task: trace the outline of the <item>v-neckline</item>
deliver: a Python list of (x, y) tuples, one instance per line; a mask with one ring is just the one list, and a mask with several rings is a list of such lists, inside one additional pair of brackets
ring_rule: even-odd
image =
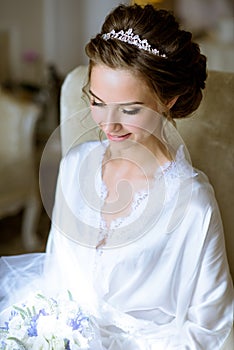
[[(142, 203), (148, 196), (150, 189), (154, 188), (156, 181), (159, 177), (159, 174), (164, 173), (173, 166), (174, 161), (167, 161), (161, 166), (157, 168), (152, 179), (152, 185), (147, 188), (143, 188), (138, 190), (134, 193), (132, 201), (130, 205), (129, 212), (127, 215), (121, 215), (112, 220), (111, 220), (108, 225), (102, 214), (103, 204), (102, 205), (100, 209), (100, 223), (102, 230), (105, 230), (107, 234), (109, 230), (110, 232), (121, 226), (125, 221), (129, 222), (134, 216), (136, 209), (140, 209), (143, 203)], [(108, 193), (108, 189), (103, 178), (103, 163), (109, 143), (108, 140), (102, 142), (103, 147), (103, 151), (101, 155), (99, 166), (100, 166), (100, 194), (102, 202), (103, 203), (107, 197)]]

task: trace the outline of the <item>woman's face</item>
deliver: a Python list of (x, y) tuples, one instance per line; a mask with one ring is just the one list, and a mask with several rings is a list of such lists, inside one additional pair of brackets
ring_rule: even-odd
[(92, 114), (94, 120), (104, 132), (111, 143), (123, 143), (126, 139), (147, 145), (148, 140), (152, 139), (152, 135), (158, 127), (160, 122), (159, 110), (155, 96), (150, 90), (143, 80), (136, 76), (131, 72), (127, 70), (117, 69), (112, 69), (104, 65), (95, 65), (92, 69), (90, 79), (90, 99)]

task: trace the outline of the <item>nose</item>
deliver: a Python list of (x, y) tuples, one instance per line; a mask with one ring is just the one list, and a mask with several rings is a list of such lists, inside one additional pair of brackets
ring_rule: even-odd
[(119, 132), (117, 131), (121, 130), (121, 124), (112, 122), (104, 122), (100, 124), (101, 129), (107, 134), (108, 133)]
[(106, 111), (105, 116), (100, 124), (100, 126), (105, 133), (109, 133), (118, 131), (121, 129), (121, 125), (120, 121), (118, 117), (118, 113), (115, 111), (110, 109)]

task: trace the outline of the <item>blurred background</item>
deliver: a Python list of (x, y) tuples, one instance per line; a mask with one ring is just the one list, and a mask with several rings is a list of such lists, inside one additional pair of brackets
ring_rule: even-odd
[[(99, 31), (104, 18), (111, 9), (119, 4), (119, 0), (0, 0), (0, 255), (8, 255), (34, 251), (43, 251), (50, 227), (50, 220), (42, 204), (39, 187), (39, 167), (44, 148), (49, 138), (59, 124), (59, 103), (61, 86), (67, 74), (77, 66), (88, 64), (84, 49), (86, 42)], [(208, 69), (230, 72), (234, 72), (234, 0), (176, 0), (140, 1), (120, 1), (127, 4), (136, 2), (140, 4), (153, 3), (156, 7), (169, 9), (174, 12), (184, 28), (192, 31), (195, 40), (200, 44), (201, 50), (208, 58)], [(47, 150), (47, 156), (43, 164), (43, 169), (49, 190), (49, 197), (53, 198), (59, 160), (61, 156), (59, 135), (56, 135)]]

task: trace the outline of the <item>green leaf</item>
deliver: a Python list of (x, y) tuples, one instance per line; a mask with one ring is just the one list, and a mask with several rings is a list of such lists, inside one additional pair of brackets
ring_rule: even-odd
[(28, 317), (28, 315), (26, 311), (24, 309), (17, 306), (13, 306), (14, 309), (18, 311), (23, 319), (26, 319), (24, 318)]
[(48, 301), (48, 299), (43, 295), (39, 293), (36, 295), (36, 296), (41, 299)]
[(70, 301), (74, 301), (72, 295), (72, 294), (68, 289), (67, 293), (68, 292), (69, 299)]
[(20, 350), (27, 350), (27, 348), (24, 343), (17, 338), (13, 337), (11, 337), (7, 338), (7, 339), (15, 341), (15, 343), (19, 346)]
[(27, 307), (27, 312), (29, 317), (31, 318), (32, 317), (32, 313), (29, 307)]
[(32, 308), (33, 315), (35, 316), (36, 314), (36, 309), (34, 305)]

